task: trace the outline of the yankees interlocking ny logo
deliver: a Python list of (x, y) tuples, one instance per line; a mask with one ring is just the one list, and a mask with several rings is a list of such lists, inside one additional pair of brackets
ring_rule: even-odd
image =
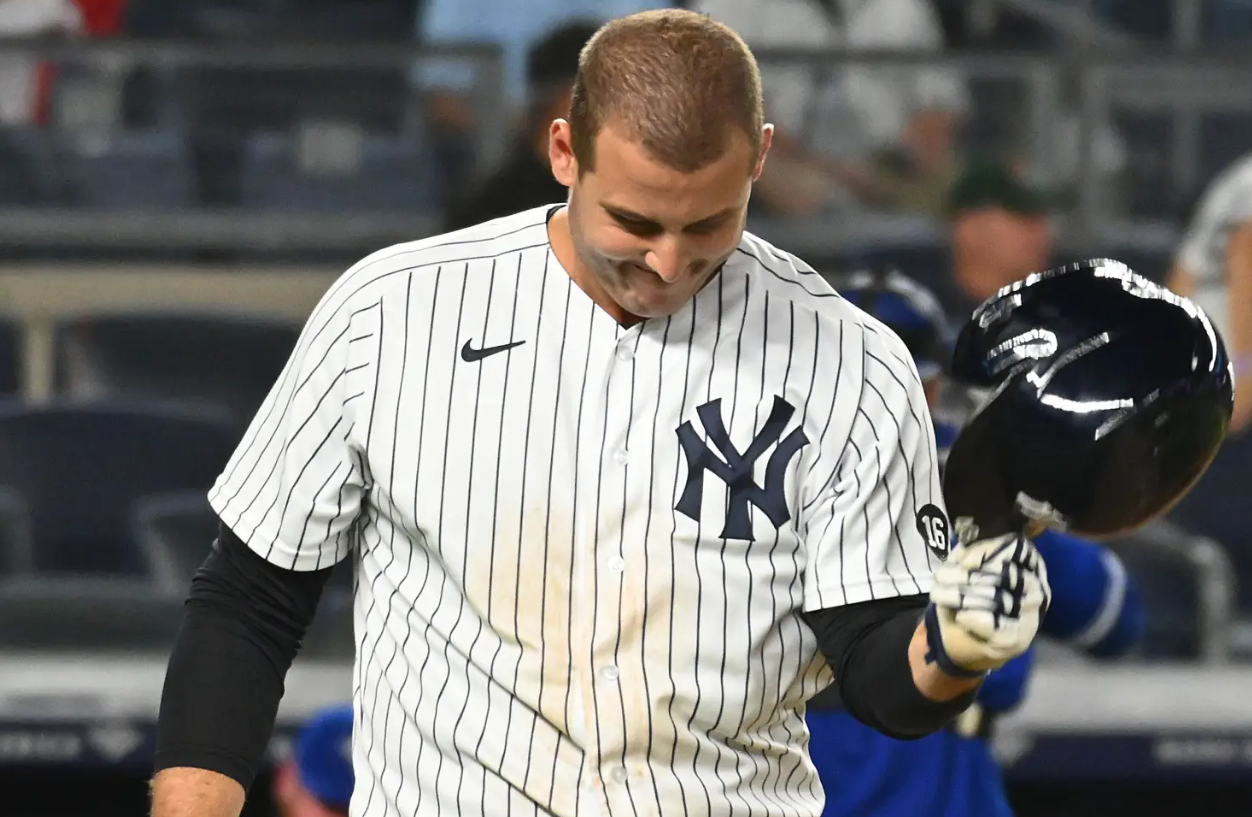
[(709, 440), (720, 454), (721, 458), (702, 441), (689, 420), (676, 429), (687, 463), (687, 476), (684, 488), (675, 510), (693, 520), (700, 521), (705, 470), (722, 480), (728, 488), (726, 516), (720, 538), (748, 540), (753, 538), (749, 504), (757, 507), (777, 529), (790, 519), (784, 492), (786, 470), (790, 462), (809, 441), (801, 428), (797, 427), (778, 444), (767, 463), (763, 487), (756, 485), (753, 476), (754, 465), (767, 449), (778, 440), (794, 412), (795, 408), (779, 396), (775, 396), (771, 412), (764, 425), (744, 452), (740, 453), (731, 441), (722, 420), (720, 397), (698, 407), (697, 412)]

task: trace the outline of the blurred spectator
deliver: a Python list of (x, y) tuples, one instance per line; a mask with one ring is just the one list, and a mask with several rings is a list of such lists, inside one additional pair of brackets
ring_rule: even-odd
[(84, 29), (88, 35), (95, 37), (111, 36), (121, 32), (124, 12), (127, 4), (127, 0), (74, 0), (82, 14)]
[(273, 795), (278, 817), (347, 817), (354, 781), (351, 750), (353, 723), (353, 713), (350, 704), (326, 708), (315, 715), (304, 725), (295, 742), (291, 759), (279, 766), (274, 776)]
[[(956, 129), (969, 104), (962, 79), (943, 69), (906, 67), (769, 66), (761, 66), (769, 115), (777, 129), (766, 170), (757, 186), (762, 205), (780, 214), (809, 214), (833, 205), (867, 205), (938, 212), (956, 169)], [(939, 53), (944, 48), (943, 29), (934, 8), (925, 0), (695, 0), (689, 5), (735, 28), (752, 46)]]
[[(511, 119), (521, 113), (527, 95), (526, 62), (529, 49), (555, 27), (571, 19), (590, 18), (605, 20), (649, 9), (670, 7), (675, 4), (661, 0), (508, 0), (425, 0), (417, 21), (418, 41), (424, 45), (471, 42), (498, 45), (502, 50), (502, 100)], [(427, 59), (418, 65), (415, 80), (424, 92), (430, 122), (436, 142), (445, 189), (455, 189), (471, 171), (474, 161), (472, 134), (476, 124), (469, 98), (475, 73), (469, 64), (449, 59)]]
[[(0, 0), (0, 37), (15, 37), (30, 38), (80, 32), (83, 27), (82, 14), (71, 0)], [(40, 62), (25, 55), (0, 56), (0, 126), (22, 126), (38, 122), (43, 87), (48, 75), (41, 70)]]
[[(673, 7), (674, 3), (661, 0), (511, 0), (505, 4), (497, 0), (427, 0), (418, 15), (418, 41), (427, 44), (476, 42), (494, 44), (503, 51), (503, 87), (505, 104), (515, 111), (524, 104), (527, 93), (526, 64), (528, 51), (553, 28), (572, 19), (587, 18), (605, 20), (649, 9)], [(420, 77), (424, 86), (461, 95), (469, 91), (472, 73), (453, 63), (439, 60), (420, 70)]]
[(569, 115), (573, 85), (581, 50), (598, 28), (599, 22), (573, 21), (555, 29), (532, 48), (528, 55), (526, 72), (529, 91), (529, 105), (504, 162), (469, 190), (467, 195), (451, 208), (445, 229), (454, 230), (544, 204), (566, 200), (568, 191), (552, 175), (548, 159), (548, 133), (552, 121)]
[[(1219, 174), (1204, 193), (1179, 250), (1167, 284), (1174, 291), (1194, 299), (1207, 313), (1222, 336), (1235, 367), (1236, 380), (1242, 380), (1252, 374), (1252, 154), (1248, 154)], [(1252, 417), (1252, 388), (1236, 388), (1232, 428), (1241, 431)]]
[(1234, 409), (1230, 427), (1233, 433), (1223, 444), (1210, 468), (1170, 514), (1175, 522), (1191, 532), (1215, 539), (1227, 548), (1237, 575), (1238, 606), (1245, 617), (1252, 612), (1252, 511), (1245, 499), (1252, 472), (1252, 434), (1246, 433), (1252, 414), (1252, 389), (1247, 384), (1252, 375), (1252, 154), (1247, 154), (1218, 174), (1204, 191), (1176, 255), (1165, 285), (1180, 294), (1191, 298), (1205, 311), (1224, 341), (1235, 372)]
[(998, 163), (982, 162), (971, 166), (952, 188), (948, 202), (950, 222), (950, 270), (932, 284), (949, 315), (962, 324), (975, 307), (1002, 287), (1016, 282), (1032, 272), (1045, 270), (1052, 265), (1053, 233), (1048, 213), (1056, 202), (1052, 195), (1032, 187), (1007, 167)]

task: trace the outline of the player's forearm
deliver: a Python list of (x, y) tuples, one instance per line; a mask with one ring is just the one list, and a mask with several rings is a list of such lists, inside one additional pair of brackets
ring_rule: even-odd
[(935, 702), (949, 702), (974, 693), (982, 682), (982, 676), (974, 678), (958, 678), (945, 674), (937, 664), (926, 657), (930, 651), (924, 623), (919, 623), (915, 629), (908, 650), (908, 659), (914, 685), (923, 696)]
[(932, 733), (949, 723), (973, 702), (981, 679), (948, 679), (934, 675), (939, 669), (924, 664), (926, 637), (923, 629), (919, 653), (917, 634), (926, 599), (925, 595), (861, 603), (812, 613), (806, 617), (835, 672), (841, 703), (857, 719), (886, 735), (900, 739), (916, 739)]
[(193, 768), (172, 768), (161, 771), (154, 777), (151, 788), (152, 802), (151, 817), (237, 817), (241, 814), (245, 799), (245, 790), (237, 781), (212, 771)]
[(152, 765), (159, 776), (179, 769), (173, 783), (163, 782), (161, 789), (177, 790), (179, 780), (193, 784), (191, 794), (171, 793), (175, 808), (201, 788), (207, 804), (215, 801), (217, 786), (194, 782), (224, 778), (245, 793), (264, 760), (284, 687), (284, 679), (313, 615), (329, 570), (299, 574), (270, 565), (225, 528), (204, 566), (197, 572), (166, 675), (159, 712), (157, 746)]
[(862, 720), (885, 734), (898, 739), (914, 739), (926, 736), (944, 727), (974, 702), (981, 679), (959, 679), (943, 676), (938, 667), (925, 662), (927, 646), (925, 631), (919, 623), (919, 610), (897, 614), (868, 633), (856, 647), (857, 659), (851, 668), (846, 666), (842, 687), (849, 709)]

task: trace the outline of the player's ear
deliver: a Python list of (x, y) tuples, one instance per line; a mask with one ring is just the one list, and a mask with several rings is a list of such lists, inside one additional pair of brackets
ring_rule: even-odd
[(752, 179), (755, 182), (759, 178), (763, 170), (767, 154), (772, 143), (772, 139), (774, 134), (774, 126), (768, 123), (763, 126), (760, 152), (753, 170)]
[(578, 178), (578, 162), (573, 150), (570, 126), (565, 119), (556, 119), (551, 123), (549, 137), (549, 161), (554, 178), (561, 184), (567, 187), (572, 187)]

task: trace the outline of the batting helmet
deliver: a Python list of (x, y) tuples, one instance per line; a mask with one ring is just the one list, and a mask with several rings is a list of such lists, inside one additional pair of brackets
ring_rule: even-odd
[(946, 371), (951, 351), (951, 328), (938, 301), (932, 293), (912, 279), (894, 270), (860, 270), (841, 277), (836, 281), (836, 288), (843, 297), (890, 328), (905, 344), (912, 356), (923, 380), (928, 379)]
[(1100, 258), (1037, 274), (1003, 289), (980, 306), (960, 332), (954, 350), (951, 374), (958, 381), (990, 392), (953, 444), (944, 475), (945, 498), (957, 532), (970, 521), (979, 529), (970, 535), (991, 536), (1023, 528), (1031, 519), (1098, 539), (1128, 532), (1169, 509), (1202, 476), (1225, 437), (1233, 406), (1233, 374), (1223, 342), (1204, 313), (1191, 302), (1141, 277), (1119, 262)]

